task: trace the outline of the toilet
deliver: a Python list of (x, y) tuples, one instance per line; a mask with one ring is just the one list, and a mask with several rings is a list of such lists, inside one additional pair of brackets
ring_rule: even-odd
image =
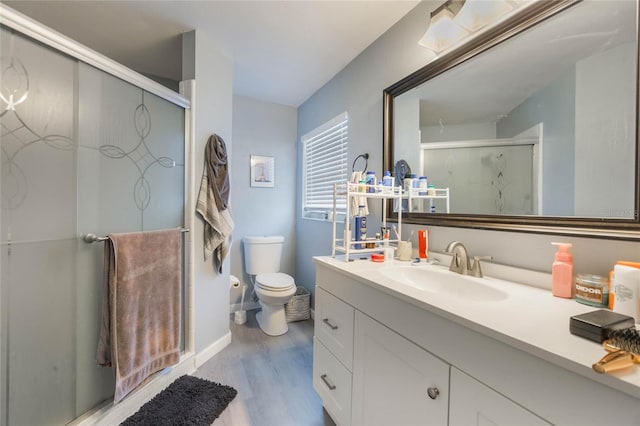
[(263, 309), (255, 315), (259, 326), (267, 335), (276, 336), (286, 333), (288, 329), (285, 312), (285, 305), (296, 292), (296, 286), (293, 277), (287, 274), (279, 272), (284, 236), (248, 236), (243, 239), (246, 272), (253, 278), (255, 292)]

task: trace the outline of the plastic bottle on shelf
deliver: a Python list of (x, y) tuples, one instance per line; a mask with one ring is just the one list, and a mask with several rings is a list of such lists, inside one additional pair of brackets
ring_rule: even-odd
[(392, 192), (393, 182), (393, 178), (391, 175), (390, 171), (385, 171), (382, 179), (383, 191), (385, 193), (390, 193)]
[(419, 186), (420, 182), (418, 178), (414, 178), (412, 184), (412, 196), (417, 196), (419, 193)]
[(376, 179), (375, 172), (373, 171), (367, 171), (366, 174), (366, 183), (367, 187), (366, 188), (366, 192), (372, 193), (376, 192), (375, 188), (376, 184)]
[(383, 246), (387, 247), (388, 245), (389, 247), (389, 228), (387, 227), (382, 227), (381, 230), (382, 238), (383, 242)]
[[(364, 205), (359, 206), (358, 215), (355, 219), (355, 241), (365, 241), (366, 239), (367, 218), (364, 212)], [(360, 249), (364, 248), (364, 244), (355, 244), (355, 249)]]
[(415, 174), (409, 174), (404, 178), (403, 182), (404, 190), (406, 194), (410, 194), (413, 195), (413, 192), (412, 192), (414, 184), (415, 178)]
[(429, 184), (427, 188), (428, 188), (427, 193), (427, 195), (432, 196), (436, 196), (436, 190), (435, 185), (431, 184)]
[(424, 196), (428, 195), (428, 181), (426, 176), (420, 176), (418, 183), (418, 195)]

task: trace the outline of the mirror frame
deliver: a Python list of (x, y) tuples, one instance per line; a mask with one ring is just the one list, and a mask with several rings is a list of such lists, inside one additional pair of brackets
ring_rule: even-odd
[[(431, 226), (440, 226), (565, 235), (626, 240), (640, 240), (640, 174), (639, 170), (640, 158), (639, 122), (640, 118), (640, 84), (636, 84), (636, 127), (635, 131), (636, 152), (634, 215), (633, 219), (618, 219), (546, 216), (506, 216), (480, 214), (430, 213), (402, 213), (403, 223)], [(566, 9), (583, 0), (546, 0), (535, 3), (466, 43), (443, 55), (406, 77), (385, 89), (383, 93), (383, 170), (394, 170), (393, 110), (394, 98), (463, 63)], [(640, 78), (639, 68), (640, 48), (640, 31), (636, 28), (636, 39), (638, 46), (638, 55), (636, 59), (636, 75)], [(388, 200), (387, 209), (390, 220), (397, 220), (397, 213), (393, 212), (392, 202)]]

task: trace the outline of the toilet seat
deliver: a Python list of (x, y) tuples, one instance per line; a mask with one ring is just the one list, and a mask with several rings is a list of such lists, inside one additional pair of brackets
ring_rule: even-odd
[(283, 273), (264, 273), (262, 274), (258, 274), (255, 279), (255, 285), (260, 288), (265, 290), (277, 292), (280, 291), (287, 291), (296, 286), (293, 277), (287, 274)]

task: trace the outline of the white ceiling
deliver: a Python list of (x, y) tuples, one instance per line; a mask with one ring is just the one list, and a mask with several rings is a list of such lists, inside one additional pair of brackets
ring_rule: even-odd
[(176, 80), (181, 80), (181, 34), (194, 29), (217, 41), (221, 50), (233, 60), (234, 94), (286, 105), (299, 106), (343, 68), (354, 58), (416, 5), (418, 0), (385, 1), (381, 0), (332, 1), (314, 0), (282, 1), (93, 1), (3, 1), (3, 3), (111, 58), (140, 72)]
[(498, 121), (531, 96), (561, 76), (572, 71), (577, 62), (626, 43), (635, 49), (637, 4), (633, 1), (595, 1), (578, 3), (565, 12), (541, 23), (532, 29), (509, 40), (402, 95), (406, 98), (416, 98), (421, 100), (421, 126), (454, 125), (468, 123), (489, 123)]

